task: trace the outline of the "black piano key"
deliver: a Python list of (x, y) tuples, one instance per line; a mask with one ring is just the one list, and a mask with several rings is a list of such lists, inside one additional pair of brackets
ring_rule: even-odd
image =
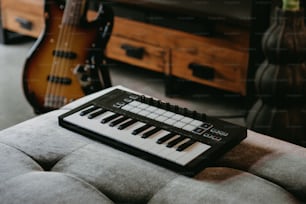
[(80, 116), (82, 116), (87, 115), (87, 114), (92, 112), (98, 109), (100, 107), (94, 106), (92, 107), (87, 109), (81, 112), (80, 111)]
[(156, 143), (161, 144), (167, 141), (172, 138), (177, 134), (174, 133), (170, 133), (161, 138), (156, 141)]
[(173, 147), (184, 140), (185, 139), (187, 138), (183, 136), (181, 136), (169, 142), (166, 146), (170, 148)]
[(142, 138), (147, 138), (151, 136), (161, 130), (161, 128), (156, 127), (152, 129), (144, 133), (143, 132)]
[(126, 116), (119, 118), (113, 121), (108, 125), (112, 127), (113, 127), (123, 122), (129, 118)]
[(108, 122), (120, 116), (120, 114), (116, 113), (113, 114), (107, 117), (102, 119), (101, 122), (102, 124), (103, 122), (103, 124)]
[(152, 125), (146, 124), (144, 125), (139, 128), (135, 129), (132, 133), (134, 135), (136, 135), (143, 131), (144, 131), (149, 128), (153, 126), (150, 126)]
[(108, 110), (106, 109), (103, 109), (99, 110), (88, 115), (88, 119), (92, 119), (106, 112)]
[(132, 125), (138, 121), (134, 119), (132, 119), (118, 126), (118, 129), (121, 130), (122, 130)]
[(192, 145), (196, 142), (196, 140), (190, 139), (190, 140), (178, 146), (179, 147), (175, 150), (179, 151), (182, 151), (186, 149)]

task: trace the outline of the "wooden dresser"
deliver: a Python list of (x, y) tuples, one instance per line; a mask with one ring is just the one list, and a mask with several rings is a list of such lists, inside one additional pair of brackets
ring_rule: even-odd
[(1, 18), (2, 27), (7, 30), (12, 31), (25, 35), (33, 37), (38, 37), (43, 29), (44, 25), (44, 0), (1, 0)]
[[(175, 79), (182, 79), (202, 84), (219, 89), (239, 94), (245, 96), (248, 92), (247, 81), (252, 75), (250, 71), (250, 24), (246, 25), (241, 25), (234, 20), (230, 23), (216, 17), (206, 18), (193, 18), (192, 15), (182, 15), (177, 11), (174, 16), (165, 11), (161, 11), (152, 4), (150, 8), (136, 7), (128, 1), (116, 1), (113, 5), (116, 16), (115, 19), (113, 33), (106, 50), (106, 56), (111, 59), (146, 69), (165, 74), (166, 79), (171, 79), (167, 86), (174, 87)], [(43, 0), (1, 0), (2, 29), (34, 37), (38, 37), (42, 30), (44, 25)], [(185, 22), (184, 26), (178, 24), (177, 27), (182, 27), (182, 29), (173, 26), (177, 20)]]
[[(232, 34), (225, 37), (206, 37), (194, 35), (189, 33), (144, 23), (119, 17), (116, 17), (113, 34), (106, 51), (107, 56), (113, 59), (158, 72), (214, 87), (246, 95), (246, 76), (248, 65), (248, 49), (249, 35), (246, 31), (239, 29), (231, 29)], [(220, 28), (225, 30), (221, 32), (226, 32), (226, 27)]]

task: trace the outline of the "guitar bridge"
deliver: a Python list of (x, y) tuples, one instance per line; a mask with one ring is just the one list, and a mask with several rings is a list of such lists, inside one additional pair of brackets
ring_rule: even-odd
[(53, 95), (46, 95), (45, 98), (44, 103), (44, 107), (49, 108), (56, 109), (63, 106), (68, 103), (68, 99), (66, 97)]

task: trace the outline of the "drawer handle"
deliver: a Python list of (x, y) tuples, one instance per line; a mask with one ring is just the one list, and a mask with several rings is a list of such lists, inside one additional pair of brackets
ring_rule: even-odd
[(32, 24), (33, 26), (32, 22), (26, 19), (19, 17), (18, 16), (15, 20), (17, 21), (15, 22), (18, 22), (21, 27), (27, 30), (32, 30)]
[(144, 50), (145, 51), (143, 47), (136, 47), (126, 44), (122, 44), (121, 47), (124, 51), (125, 50), (126, 55), (130, 57), (138, 59), (142, 59), (144, 54)]
[(210, 66), (203, 65), (196, 63), (190, 63), (188, 66), (188, 68), (192, 70), (192, 74), (193, 76), (208, 80), (210, 80), (214, 79), (214, 68), (212, 67), (208, 67)]

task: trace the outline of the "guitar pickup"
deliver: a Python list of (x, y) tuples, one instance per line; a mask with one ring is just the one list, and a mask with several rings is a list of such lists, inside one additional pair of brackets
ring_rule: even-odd
[(50, 76), (50, 74), (47, 78), (48, 81), (51, 82), (65, 85), (69, 85), (73, 82), (72, 81), (70, 78), (64, 77)]
[(75, 52), (67, 51), (57, 50), (53, 50), (53, 56), (64, 58), (70, 59), (74, 59), (78, 56), (77, 55)]

